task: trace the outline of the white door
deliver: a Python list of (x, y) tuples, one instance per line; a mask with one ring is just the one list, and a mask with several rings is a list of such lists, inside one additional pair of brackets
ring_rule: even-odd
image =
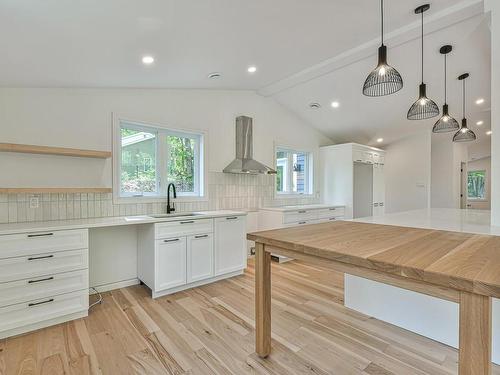
[(178, 286), (186, 284), (186, 237), (180, 237), (178, 238), (166, 239), (156, 241), (156, 251), (155, 290), (156, 292)]
[(245, 217), (241, 216), (215, 218), (215, 275), (219, 275), (243, 269), (246, 267), (246, 228)]
[(188, 283), (206, 279), (212, 277), (214, 272), (213, 235), (211, 234), (202, 234), (198, 235), (194, 235), (187, 237), (187, 281)]

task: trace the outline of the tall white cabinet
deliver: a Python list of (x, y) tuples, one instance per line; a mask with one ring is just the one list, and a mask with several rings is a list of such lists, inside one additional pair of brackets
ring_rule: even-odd
[(359, 217), (384, 215), (385, 210), (385, 181), (384, 177), (385, 159), (385, 151), (380, 149), (354, 143), (336, 145), (320, 147), (320, 166), (321, 170), (323, 199), (325, 204), (345, 206), (345, 218), (350, 219)]

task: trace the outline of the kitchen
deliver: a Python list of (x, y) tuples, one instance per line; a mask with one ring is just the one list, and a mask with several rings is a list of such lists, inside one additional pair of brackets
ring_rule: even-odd
[[(333, 268), (279, 246), (272, 252), (272, 350), (268, 356), (255, 345), (255, 332), (265, 332), (256, 320), (254, 288), (259, 283), (267, 238), (253, 233), (280, 228), (294, 238), (296, 231), (342, 225), (382, 225), (498, 236), (499, 232), (498, 183), (495, 120), (498, 116), (498, 47), (500, 10), (494, 1), (437, 1), (422, 13), (413, 12), (420, 3), (385, 1), (383, 10), (388, 63), (399, 69), (404, 85), (399, 92), (375, 98), (362, 93), (363, 83), (375, 65), (380, 45), (381, 2), (364, 0), (349, 4), (335, 0), (309, 8), (299, 1), (276, 3), (287, 17), (259, 0), (254, 7), (242, 2), (203, 4), (152, 1), (143, 6), (111, 0), (69, 6), (58, 0), (42, 5), (32, 1), (13, 2), (0, 1), (6, 57), (0, 77), (1, 128), (0, 151), (0, 322), (0, 373), (244, 373), (457, 373), (459, 358), (459, 306), (456, 296), (438, 290), (430, 296), (396, 276)], [(407, 110), (416, 99), (421, 81), (427, 83), (427, 95), (441, 107), (446, 101), (455, 119), (467, 118), (477, 140), (463, 143), (452, 142), (453, 133), (436, 134), (431, 131), (439, 116), (421, 121), (407, 120)], [(500, 372), (495, 293), (491, 293), (493, 319), (484, 323), (492, 329), (492, 373)], [(343, 15), (353, 21), (360, 6), (367, 8), (362, 28), (341, 21)], [(250, 36), (254, 19), (262, 19), (262, 30)]]

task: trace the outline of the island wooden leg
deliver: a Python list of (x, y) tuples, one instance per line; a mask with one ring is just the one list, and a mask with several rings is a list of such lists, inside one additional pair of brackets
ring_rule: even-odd
[(492, 324), (491, 313), (492, 309), (490, 297), (465, 292), (461, 292), (460, 297), (460, 319), (459, 352), (459, 375), (491, 375), (491, 358)]
[(264, 244), (256, 242), (255, 270), (255, 310), (256, 332), (256, 353), (262, 358), (267, 357), (271, 351), (271, 254), (265, 251)]

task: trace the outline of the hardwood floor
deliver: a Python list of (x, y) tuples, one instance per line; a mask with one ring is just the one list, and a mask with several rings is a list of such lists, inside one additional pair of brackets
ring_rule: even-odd
[[(149, 297), (149, 291), (141, 285), (105, 293), (103, 304), (94, 307), (87, 318), (48, 328), (26, 335), (0, 341), (0, 375), (21, 374), (197, 374), (340, 374), (388, 375), (457, 374), (457, 350), (349, 310), (343, 307), (343, 274), (295, 261), (281, 265), (273, 264), (272, 276), (273, 350), (271, 356), (264, 361), (254, 354), (254, 269), (251, 263), (245, 275), (154, 300)], [(492, 374), (500, 374), (496, 365)]]

